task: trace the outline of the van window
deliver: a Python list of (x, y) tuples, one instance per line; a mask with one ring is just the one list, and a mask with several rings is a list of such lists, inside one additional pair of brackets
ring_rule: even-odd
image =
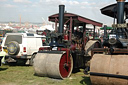
[(34, 34), (27, 33), (27, 36), (34, 36)]
[(22, 35), (10, 35), (8, 36), (7, 37), (5, 43), (6, 46), (10, 41), (15, 41), (19, 43), (20, 45), (22, 42)]

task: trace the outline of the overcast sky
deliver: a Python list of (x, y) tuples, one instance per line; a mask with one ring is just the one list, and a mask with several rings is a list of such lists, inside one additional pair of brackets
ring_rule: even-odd
[(19, 22), (20, 20), (20, 14), (21, 16), (21, 21), (24, 22), (43, 22), (42, 17), (46, 20), (48, 20), (48, 16), (52, 15), (53, 14), (58, 13), (59, 10), (58, 5), (60, 4), (64, 4), (65, 6), (65, 10), (68, 12), (80, 15), (85, 17), (99, 22), (103, 22), (104, 24), (108, 24), (112, 23), (112, 19), (107, 16), (101, 14), (100, 9), (110, 4), (115, 3), (116, 3), (116, 0), (0, 0), (0, 22), (11, 21)]

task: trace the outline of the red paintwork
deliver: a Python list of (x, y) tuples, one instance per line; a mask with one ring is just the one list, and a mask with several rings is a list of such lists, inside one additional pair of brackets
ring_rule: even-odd
[(68, 58), (68, 63), (67, 67), (65, 69), (65, 66), (67, 63), (66, 64), (67, 58), (67, 54), (65, 54), (67, 53), (63, 54), (60, 60), (59, 67), (60, 75), (64, 78), (68, 77), (69, 74), (71, 70), (71, 60), (69, 56)]
[(66, 59), (67, 59), (65, 63), (66, 63), (66, 66), (70, 65), (68, 63), (69, 59), (68, 61), (69, 55), (70, 50), (68, 48), (66, 51)]
[(66, 48), (59, 48), (56, 50), (61, 51), (66, 51), (68, 49)]
[(39, 51), (50, 50), (52, 49), (49, 47), (41, 47), (40, 46)]
[[(71, 51), (75, 50), (76, 48), (76, 46), (75, 45), (71, 45), (69, 49)], [(59, 48), (56, 50), (61, 51), (67, 51), (68, 48)]]
[[(82, 26), (86, 29), (86, 23), (87, 24), (92, 24), (94, 27), (94, 33), (95, 31), (95, 26), (97, 26), (102, 27), (102, 23), (97, 22), (93, 20), (80, 16), (72, 13), (64, 13), (64, 23), (65, 25), (69, 25), (68, 29), (69, 28), (67, 31), (69, 32), (68, 36), (69, 34), (69, 41), (71, 41), (72, 37), (71, 39), (72, 35), (72, 31), (73, 33), (72, 29), (73, 30), (72, 28)], [(50, 16), (49, 17), (49, 21), (55, 22), (55, 28), (56, 30), (55, 31), (57, 32), (57, 24), (59, 21), (58, 22), (59, 16), (59, 14), (55, 14)], [(95, 32), (93, 37), (94, 39), (95, 36)], [(83, 26), (84, 24), (85, 26)], [(84, 37), (86, 37), (85, 35)]]
[(43, 44), (45, 41), (43, 38), (42, 40)]
[(69, 35), (69, 39), (71, 42), (72, 33), (72, 29), (73, 19), (74, 18), (70, 17), (70, 28), (69, 33), (70, 31)]
[[(76, 21), (75, 24), (76, 22), (77, 26), (81, 25), (83, 23), (88, 24), (92, 24), (93, 25), (102, 27), (102, 23), (98, 22), (95, 21), (81, 16), (76, 14), (70, 13), (64, 13), (64, 20), (65, 22), (71, 18), (72, 16), (72, 19)], [(58, 20), (59, 14), (58, 13), (50, 16), (49, 17), (49, 21), (55, 22), (56, 20), (57, 18)]]
[(85, 18), (79, 16), (78, 19), (80, 21), (85, 23), (90, 24), (97, 26), (102, 27), (102, 23), (97, 22), (89, 19)]
[(69, 34), (65, 34), (64, 37), (64, 41), (68, 41), (69, 40), (68, 35)]
[(2, 51), (2, 46), (0, 46), (0, 51)]
[(86, 36), (84, 40), (86, 40), (84, 42), (86, 46), (87, 41), (88, 43), (89, 38), (87, 37)]
[(70, 48), (70, 50), (73, 50), (71, 51), (76, 50), (76, 46), (75, 45), (71, 45)]

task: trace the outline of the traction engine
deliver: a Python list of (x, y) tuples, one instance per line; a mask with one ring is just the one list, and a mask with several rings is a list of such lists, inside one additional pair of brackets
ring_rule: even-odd
[[(89, 45), (86, 52), (85, 49), (86, 45), (89, 40), (89, 39), (86, 35), (86, 24), (94, 24), (96, 26), (102, 26), (102, 23), (101, 23), (84, 18), (77, 15), (77, 16), (73, 14), (69, 13), (64, 13), (64, 10), (65, 6), (63, 5), (59, 5), (59, 14), (55, 15), (54, 14), (51, 18), (50, 16), (50, 20), (55, 22), (59, 22), (59, 27), (57, 30), (57, 23), (54, 25), (56, 25), (56, 29), (55, 32), (51, 33), (51, 41), (49, 45), (50, 46), (41, 47), (35, 57), (33, 66), (35, 71), (35, 74), (39, 76), (46, 76), (55, 78), (59, 78), (63, 79), (69, 77), (72, 72), (80, 68), (85, 68), (85, 63), (92, 57), (87, 57), (85, 56), (87, 52), (88, 52), (93, 48), (95, 43), (100, 47), (100, 42), (97, 41), (99, 40), (91, 40), (90, 43), (90, 47)], [(83, 28), (77, 28), (77, 26), (81, 26)], [(66, 29), (64, 29), (64, 26), (66, 26)], [(76, 31), (75, 29), (76, 26)], [(89, 23), (86, 23), (87, 22)]]
[(114, 18), (114, 22), (112, 26), (113, 28), (110, 33), (107, 33), (107, 26), (104, 26), (104, 35), (103, 39), (102, 48), (94, 48), (92, 51), (92, 57), (90, 65), (90, 77), (92, 84), (101, 85), (128, 85), (128, 60), (127, 62), (128, 56), (128, 25), (126, 22), (127, 17), (128, 13), (128, 3), (123, 0), (117, 0), (117, 4), (113, 4), (108, 6), (101, 9), (102, 14), (109, 16), (113, 18)]

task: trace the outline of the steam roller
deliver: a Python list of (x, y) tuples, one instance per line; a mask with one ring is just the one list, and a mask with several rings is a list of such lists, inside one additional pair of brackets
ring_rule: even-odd
[[(115, 4), (110, 5), (101, 9), (101, 13), (103, 14), (114, 18), (114, 22), (112, 26), (112, 28), (108, 33), (107, 28), (107, 27), (105, 24), (104, 29), (104, 33), (103, 40), (101, 48), (96, 48), (92, 49), (92, 57), (90, 65), (90, 79), (92, 83), (92, 85), (128, 85), (128, 50), (128, 25), (126, 22), (127, 17), (128, 13), (128, 3), (123, 0), (117, 0), (117, 3)], [(115, 20), (116, 19), (118, 20)]]
[[(69, 77), (72, 71), (73, 67), (73, 60), (69, 50), (66, 46), (66, 49), (64, 44), (59, 44), (62, 43), (62, 39), (61, 41), (62, 38), (64, 17), (64, 5), (60, 5), (59, 8), (59, 14), (60, 12), (59, 16), (60, 20), (59, 18), (60, 22), (59, 20), (60, 24), (59, 22), (60, 29), (58, 31), (60, 32), (57, 34), (53, 33), (51, 37), (52, 37), (51, 39), (51, 43), (48, 45), (51, 47), (47, 48), (49, 47), (45, 48), (42, 48), (37, 54), (34, 60), (34, 66), (35, 74), (41, 76), (45, 76), (50, 77), (63, 79)], [(57, 40), (60, 40), (61, 42), (58, 41), (57, 43)], [(45, 49), (47, 50), (44, 50)], [(41, 51), (42, 50), (44, 51)]]
[[(86, 68), (86, 63), (91, 57), (84, 56), (87, 55), (89, 51), (90, 52), (91, 49), (95, 47), (95, 43), (97, 47), (100, 47), (100, 42), (99, 40), (95, 40), (91, 39), (90, 42), (88, 36), (86, 36), (86, 32), (88, 31), (86, 27), (86, 24), (90, 24), (94, 25), (94, 32), (90, 31), (92, 32), (90, 33), (95, 33), (95, 26), (102, 26), (102, 23), (97, 22), (71, 13), (64, 13), (64, 10), (65, 6), (63, 5), (59, 5), (59, 14), (57, 14), (49, 16), (49, 21), (55, 22), (55, 32), (51, 33), (51, 41), (49, 45), (49, 46), (40, 47), (38, 52), (35, 57), (33, 61), (34, 61), (33, 65), (35, 73), (35, 75), (47, 77), (57, 78), (62, 79), (68, 78), (71, 74), (72, 72), (76, 72), (77, 71), (81, 68)], [(59, 27), (57, 27), (57, 25), (59, 22)], [(64, 30), (64, 26), (66, 27)], [(89, 43), (86, 42), (88, 42), (89, 40)], [(75, 29), (76, 27), (76, 31)], [(96, 34), (92, 34), (94, 35)], [(92, 36), (94, 37), (96, 36)]]

